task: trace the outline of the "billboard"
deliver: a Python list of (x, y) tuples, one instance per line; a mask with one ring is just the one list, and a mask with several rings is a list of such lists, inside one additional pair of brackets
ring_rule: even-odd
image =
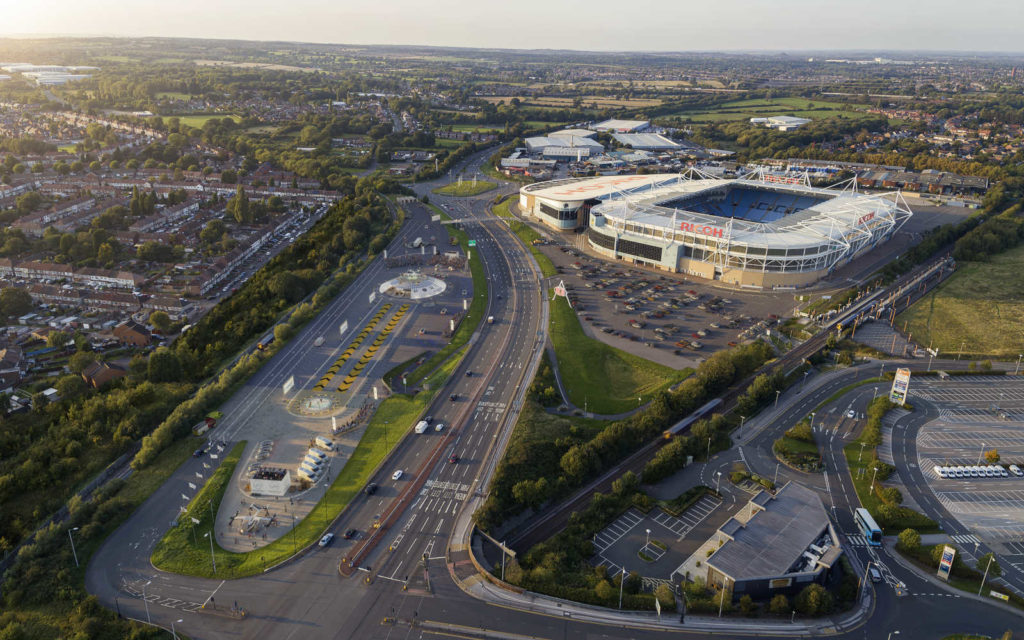
[(908, 391), (911, 372), (906, 368), (901, 368), (897, 370), (889, 396), (890, 401), (901, 406), (905, 404), (906, 397)]
[(956, 549), (947, 545), (944, 548), (940, 561), (937, 573), (937, 576), (942, 579), (948, 581), (948, 579), (956, 553)]

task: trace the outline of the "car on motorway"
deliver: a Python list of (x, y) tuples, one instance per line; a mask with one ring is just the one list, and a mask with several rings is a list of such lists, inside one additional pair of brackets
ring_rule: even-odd
[(334, 533), (327, 533), (322, 537), (318, 543), (320, 547), (325, 547), (330, 544), (334, 537)]
[(854, 419), (856, 416), (855, 412), (851, 409), (852, 410), (847, 411), (846, 416), (849, 419)]
[(458, 462), (459, 461), (459, 457), (455, 454), (451, 454), (448, 459), (449, 464), (454, 464)]
[(876, 567), (872, 566), (873, 567), (869, 567), (868, 572), (871, 581), (877, 583), (882, 581), (882, 576), (880, 572)]
[(435, 431), (439, 432), (444, 430), (445, 426), (445, 424), (440, 422), (435, 425)]
[(392, 475), (392, 480), (398, 480), (402, 477), (404, 473), (403, 470), (400, 469), (395, 471)]
[(353, 528), (348, 530), (343, 534), (343, 538), (347, 540), (352, 539), (358, 534), (357, 530)]
[(429, 424), (433, 422), (433, 417), (429, 415), (424, 418), (424, 421), (428, 423)]
[(466, 377), (472, 377), (473, 373), (471, 370), (467, 370), (465, 374)]
[(376, 483), (372, 483), (367, 485), (364, 491), (367, 496), (372, 495), (377, 492), (378, 486)]
[(1016, 476), (1020, 477), (1024, 476), (1024, 472), (1018, 466), (1014, 464), (1009, 466), (1009, 471), (1013, 473)]
[(449, 395), (449, 400), (453, 402), (457, 400), (458, 399), (458, 395), (457, 393), (453, 393)]

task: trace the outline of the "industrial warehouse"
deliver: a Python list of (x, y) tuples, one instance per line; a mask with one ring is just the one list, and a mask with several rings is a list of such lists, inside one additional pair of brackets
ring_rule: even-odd
[(811, 187), (808, 178), (777, 177), (759, 171), (737, 179), (719, 179), (691, 168), (683, 174), (638, 175), (558, 180), (524, 186), (520, 192), (520, 210), (556, 230), (585, 230), (591, 250), (612, 259), (754, 289), (788, 289), (811, 285), (838, 268), (889, 239), (913, 215), (899, 193), (861, 194), (852, 180), (830, 188)]

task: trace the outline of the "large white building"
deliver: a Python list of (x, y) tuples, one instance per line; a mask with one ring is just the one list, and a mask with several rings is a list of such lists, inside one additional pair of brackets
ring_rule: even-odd
[(863, 253), (888, 240), (912, 214), (899, 194), (858, 194), (852, 181), (846, 190), (813, 188), (804, 180), (752, 174), (740, 179), (719, 179), (691, 170), (685, 175), (663, 174), (556, 180), (524, 186), (520, 192), (520, 209), (553, 229), (568, 230), (585, 228), (590, 248), (608, 258), (751, 288), (786, 288), (810, 285)]

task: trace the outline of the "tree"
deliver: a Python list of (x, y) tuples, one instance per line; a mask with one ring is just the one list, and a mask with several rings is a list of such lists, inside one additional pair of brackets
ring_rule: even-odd
[(251, 222), (252, 214), (247, 196), (241, 184), (239, 185), (236, 190), (236, 195), (229, 200), (226, 207), (227, 212), (239, 223)]
[(999, 564), (995, 559), (993, 553), (990, 552), (981, 556), (976, 563), (976, 567), (978, 571), (984, 573), (988, 568), (988, 575), (993, 578), (1001, 576), (1002, 572), (1001, 566)]
[(23, 289), (12, 287), (7, 287), (0, 290), (0, 313), (7, 317), (20, 316), (29, 313), (32, 308), (32, 302), (30, 294)]
[(828, 613), (831, 610), (833, 602), (833, 597), (824, 587), (816, 583), (812, 583), (803, 589), (797, 596), (794, 602), (794, 608), (801, 613), (808, 615), (815, 615)]
[(148, 320), (150, 324), (163, 334), (167, 334), (170, 328), (172, 323), (171, 319), (167, 313), (161, 310), (156, 310), (151, 313)]
[(1000, 459), (1000, 455), (997, 449), (993, 448), (992, 450), (988, 451), (984, 454), (985, 460), (991, 464), (995, 464), (999, 463)]
[(61, 377), (54, 386), (62, 400), (71, 400), (88, 391), (89, 386), (81, 376), (77, 375), (68, 375)]
[(675, 600), (674, 593), (668, 583), (661, 583), (655, 590), (654, 595), (661, 603), (663, 607), (674, 604)]
[(204, 244), (211, 245), (221, 240), (226, 231), (226, 227), (223, 221), (219, 219), (213, 219), (207, 223), (200, 233), (200, 239)]
[(892, 505), (900, 505), (902, 502), (902, 493), (895, 487), (885, 487), (879, 492), (882, 499), (885, 502)]
[(233, 184), (237, 182), (237, 173), (232, 170), (227, 169), (223, 171), (222, 170), (220, 180), (224, 183), (229, 184)]
[(273, 331), (275, 340), (279, 343), (287, 341), (293, 334), (293, 329), (292, 325), (286, 322), (284, 322), (275, 326)]
[(98, 248), (97, 253), (97, 263), (104, 265), (111, 265), (114, 261), (115, 255), (114, 250), (111, 244), (107, 242), (103, 242)]
[(595, 590), (596, 595), (603, 600), (608, 601), (616, 596), (616, 591), (609, 581), (606, 579), (601, 581), (596, 585)]
[(789, 600), (784, 594), (777, 594), (769, 601), (769, 612), (773, 614), (780, 615), (788, 614), (792, 611)]
[(67, 344), (69, 337), (65, 332), (59, 331), (51, 331), (47, 337), (47, 347), (62, 348)]
[(182, 371), (180, 362), (175, 352), (165, 347), (158, 347), (149, 357), (147, 371), (147, 376), (151, 382), (175, 382), (180, 380), (182, 376)]
[(915, 529), (907, 528), (902, 531), (898, 536), (898, 544), (900, 548), (908, 552), (913, 553), (917, 551), (920, 547), (921, 540), (921, 536)]
[(97, 359), (95, 353), (90, 351), (85, 351), (79, 350), (70, 357), (68, 365), (70, 370), (74, 373), (80, 374)]
[(32, 191), (21, 195), (16, 198), (16, 205), (19, 215), (25, 215), (34, 211), (42, 204), (43, 198), (38, 192)]

